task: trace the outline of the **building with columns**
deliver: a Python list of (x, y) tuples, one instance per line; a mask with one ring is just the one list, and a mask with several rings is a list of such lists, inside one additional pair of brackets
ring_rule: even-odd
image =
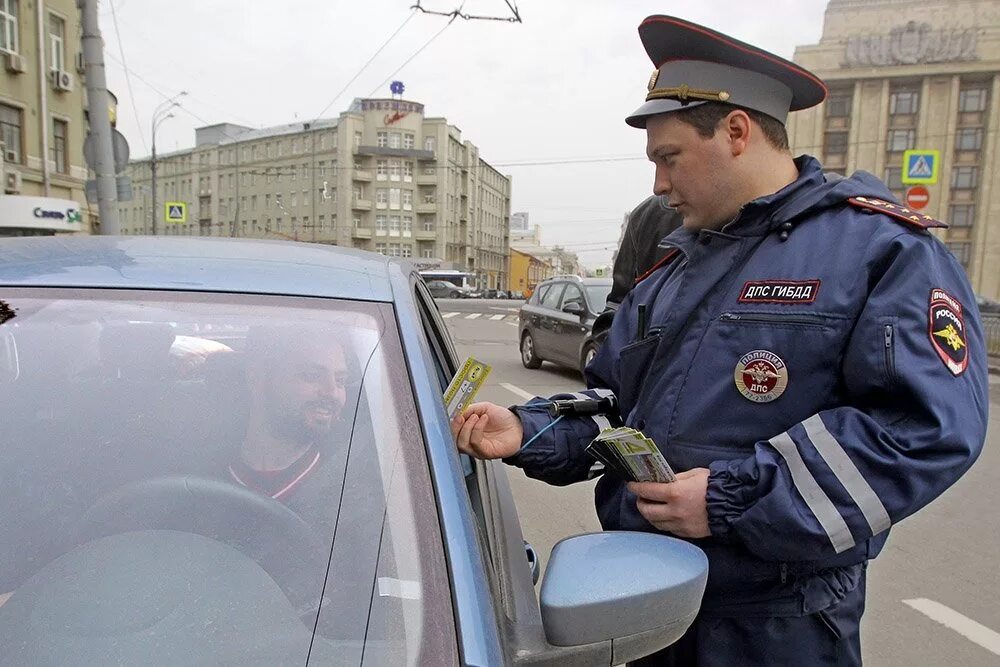
[[(820, 107), (791, 114), (788, 126), (793, 152), (815, 154), (828, 170), (849, 174), (856, 170), (868, 170), (883, 179), (902, 202), (911, 186), (903, 183), (903, 159), (905, 150), (938, 150), (937, 182), (925, 185), (929, 196), (921, 212), (950, 223), (950, 229), (936, 231), (966, 269), (975, 290), (984, 297), (1000, 298), (1000, 175), (995, 158), (1000, 138), (1000, 0), (829, 0), (820, 43), (796, 48), (794, 60), (823, 78), (831, 93)], [(919, 192), (911, 192), (913, 203), (921, 204)]]
[[(152, 234), (155, 215), (157, 234), (227, 236), (295, 240), (349, 246), (409, 259), (423, 269), (452, 269), (474, 273), (479, 288), (508, 289), (511, 180), (481, 158), (478, 146), (462, 138), (461, 131), (442, 117), (425, 117), (423, 104), (397, 98), (357, 100), (337, 118), (258, 129), (226, 123), (196, 129), (195, 148), (157, 156), (157, 210), (152, 210), (150, 159), (134, 160), (128, 168), (136, 198), (120, 205), (122, 230), (127, 234)], [(169, 221), (166, 215), (168, 201), (185, 204), (185, 221)]]

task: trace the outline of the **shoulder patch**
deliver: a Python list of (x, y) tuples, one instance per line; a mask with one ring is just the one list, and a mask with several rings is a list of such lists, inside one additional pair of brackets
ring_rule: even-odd
[(944, 364), (954, 376), (960, 376), (966, 369), (969, 363), (965, 325), (962, 304), (954, 297), (943, 289), (935, 288), (930, 291), (929, 303), (928, 330), (931, 344)]
[(849, 203), (866, 211), (882, 213), (916, 228), (925, 230), (929, 228), (948, 228), (947, 224), (903, 206), (882, 200), (869, 197), (853, 197), (848, 199)]

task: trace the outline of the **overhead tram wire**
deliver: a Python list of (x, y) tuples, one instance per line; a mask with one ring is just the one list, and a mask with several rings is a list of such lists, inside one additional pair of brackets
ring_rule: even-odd
[(445, 25), (442, 29), (437, 32), (384, 80), (369, 93), (368, 97), (371, 97), (388, 82), (392, 80), (396, 75), (444, 32), (454, 21), (456, 17), (453, 16)]
[[(139, 117), (132, 86), (130, 72), (126, 64), (126, 60), (118, 22), (116, 9), (113, 1), (110, 4), (116, 39), (121, 57), (128, 91), (133, 112), (137, 126), (137, 128), (141, 128), (142, 124)], [(140, 140), (143, 146), (144, 152), (149, 152), (143, 133), (139, 131)]]
[(320, 119), (350, 86), (367, 68), (386, 47), (402, 30), (411, 19), (416, 15), (416, 11), (411, 11), (407, 17), (390, 36), (375, 52), (333, 98), (316, 117), (316, 121)]

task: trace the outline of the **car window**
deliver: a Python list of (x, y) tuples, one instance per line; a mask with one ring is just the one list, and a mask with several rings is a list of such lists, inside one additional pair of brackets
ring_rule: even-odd
[[(5, 436), (0, 451), (0, 635), (7, 661), (27, 663), (6, 651), (11, 646), (46, 646), (55, 662), (141, 661), (155, 643), (176, 646), (176, 663), (223, 662), (326, 662), (388, 664), (436, 662), (454, 653), (454, 633), (449, 634), (450, 596), (435, 503), (408, 374), (391, 305), (327, 299), (99, 290), (4, 290), (0, 297), (16, 315), (0, 325), (2, 364), (16, 370), (0, 374)], [(166, 615), (173, 619), (146, 634), (134, 630)], [(130, 640), (124, 649), (111, 641), (126, 634)]]
[(602, 312), (606, 308), (607, 300), (612, 288), (612, 284), (610, 282), (606, 284), (591, 284), (585, 285), (585, 289), (591, 312), (598, 313)]
[(570, 303), (576, 303), (585, 308), (586, 308), (583, 292), (578, 286), (571, 284), (567, 284), (559, 307), (560, 309)]
[(541, 296), (540, 306), (549, 309), (557, 309), (562, 293), (563, 293), (564, 283), (556, 283)]
[(530, 298), (529, 301), (532, 305), (536, 305), (540, 304), (541, 300), (551, 287), (551, 284), (543, 284), (538, 286)]

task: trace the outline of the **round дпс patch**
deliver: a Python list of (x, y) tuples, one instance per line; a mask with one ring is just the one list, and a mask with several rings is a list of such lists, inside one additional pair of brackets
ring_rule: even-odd
[(962, 304), (944, 290), (936, 288), (931, 290), (929, 302), (929, 332), (932, 345), (940, 358), (951, 373), (956, 377), (966, 370), (968, 363), (967, 339), (964, 322)]
[(775, 354), (765, 350), (755, 350), (744, 355), (737, 364), (734, 375), (735, 384), (742, 395), (749, 400), (756, 403), (765, 403), (773, 401), (781, 396), (788, 384), (788, 371), (782, 359)]

